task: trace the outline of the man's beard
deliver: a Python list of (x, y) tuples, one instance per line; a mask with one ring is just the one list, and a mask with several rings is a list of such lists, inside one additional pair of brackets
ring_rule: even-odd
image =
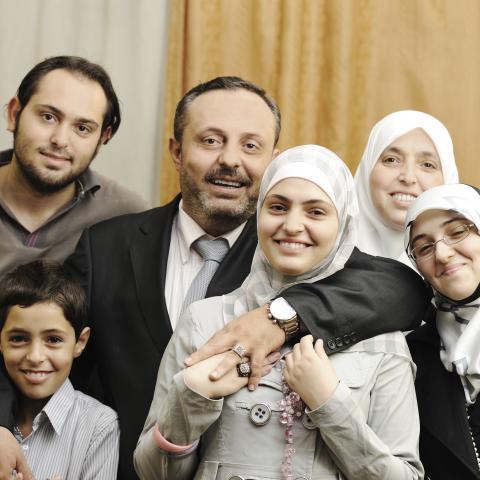
[[(258, 193), (245, 197), (241, 201), (229, 206), (224, 206), (217, 204), (222, 201), (217, 198), (212, 198), (208, 193), (201, 190), (183, 169), (180, 173), (180, 182), (182, 193), (183, 202), (188, 205), (189, 210), (194, 216), (208, 218), (209, 222), (218, 225), (222, 225), (226, 231), (232, 230), (246, 221), (255, 213), (258, 196)], [(227, 167), (223, 167), (214, 172), (208, 172), (202, 180), (207, 183), (216, 176), (223, 176), (228, 177), (233, 181), (238, 181), (243, 185), (248, 187), (252, 185), (252, 181), (248, 178), (239, 176), (235, 169)]]
[[(26, 160), (23, 154), (28, 148), (28, 144), (22, 144), (22, 133), (18, 134), (18, 127), (14, 133), (14, 152), (18, 167), (21, 172), (23, 177), (28, 183), (32, 189), (39, 193), (47, 195), (61, 191), (77, 180), (89, 167), (96, 155), (100, 146), (101, 142), (98, 142), (90, 159), (83, 168), (72, 170), (59, 177), (50, 176), (43, 174), (39, 168)], [(61, 155), (65, 155), (64, 149), (57, 149), (50, 146), (43, 149)], [(65, 156), (72, 157), (69, 154)]]

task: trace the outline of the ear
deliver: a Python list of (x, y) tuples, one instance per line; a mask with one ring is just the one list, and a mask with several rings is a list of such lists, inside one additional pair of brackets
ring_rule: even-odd
[(182, 166), (181, 149), (181, 143), (176, 140), (177, 139), (171, 138), (169, 140), (169, 150), (174, 164), (177, 171), (180, 171)]
[(100, 143), (104, 145), (108, 143), (112, 136), (112, 129), (109, 125), (102, 134), (101, 138)]
[(85, 327), (80, 334), (78, 339), (75, 345), (74, 352), (74, 358), (78, 358), (80, 356), (89, 340), (90, 334), (90, 327)]
[(280, 149), (276, 148), (274, 150), (273, 149), (272, 160), (276, 158), (280, 153), (281, 152)]
[(15, 96), (8, 102), (7, 109), (7, 130), (13, 133), (16, 127), (17, 123), (18, 116), (21, 110), (21, 105), (19, 99)]

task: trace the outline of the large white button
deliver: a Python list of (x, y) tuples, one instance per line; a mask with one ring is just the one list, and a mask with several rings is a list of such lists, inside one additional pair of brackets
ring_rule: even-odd
[(270, 407), (266, 404), (262, 403), (258, 403), (253, 406), (250, 411), (250, 420), (256, 425), (260, 426), (266, 424), (270, 419), (272, 415)]
[(302, 423), (305, 428), (311, 430), (316, 429), (316, 427), (312, 420), (310, 418), (305, 412), (302, 417)]

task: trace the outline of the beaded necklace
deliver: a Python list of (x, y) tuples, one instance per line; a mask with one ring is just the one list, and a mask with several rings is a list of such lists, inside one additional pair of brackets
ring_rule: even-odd
[(295, 450), (293, 443), (294, 437), (293, 428), (294, 422), (299, 420), (301, 417), (305, 406), (298, 393), (293, 391), (286, 382), (284, 376), (285, 360), (282, 358), (277, 364), (282, 373), (282, 386), (283, 398), (279, 402), (279, 410), (281, 410), (280, 419), (280, 423), (285, 426), (285, 439), (286, 443), (284, 449), (284, 455), (281, 469), (284, 480), (292, 480), (293, 476), (292, 463)]

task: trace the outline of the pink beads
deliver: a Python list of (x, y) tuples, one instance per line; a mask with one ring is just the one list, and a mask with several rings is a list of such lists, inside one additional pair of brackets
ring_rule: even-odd
[(286, 426), (285, 431), (285, 441), (284, 456), (281, 469), (284, 480), (293, 480), (293, 474), (292, 463), (295, 450), (293, 444), (294, 437), (293, 428), (294, 421), (298, 420), (302, 415), (304, 408), (303, 402), (298, 394), (290, 389), (283, 376), (283, 370), (286, 362), (282, 359), (279, 363), (282, 370), (282, 379), (283, 383), (282, 387), (283, 395), (283, 399), (279, 403), (279, 409), (282, 410), (280, 417), (280, 423)]

